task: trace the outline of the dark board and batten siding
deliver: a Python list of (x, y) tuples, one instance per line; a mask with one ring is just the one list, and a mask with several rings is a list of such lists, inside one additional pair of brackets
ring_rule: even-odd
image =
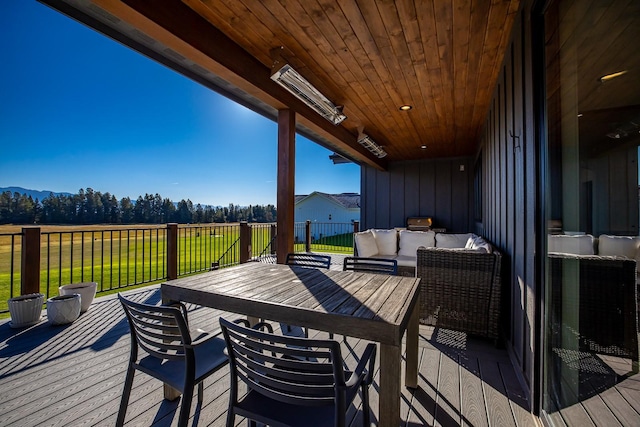
[[(534, 137), (533, 91), (531, 47), (531, 23), (528, 11), (531, 7), (524, 7), (517, 18), (486, 119), (477, 156), (466, 158), (434, 159), (392, 163), (387, 171), (380, 171), (366, 166), (362, 168), (362, 229), (400, 227), (405, 226), (407, 216), (433, 216), (435, 227), (444, 227), (450, 232), (474, 232), (485, 236), (503, 252), (504, 271), (502, 325), (507, 348), (523, 382), (528, 385), (530, 399), (534, 392), (534, 354), (536, 350), (535, 335), (536, 279), (534, 263), (537, 207), (536, 202), (537, 183), (536, 158), (538, 150)], [(482, 221), (475, 222), (473, 189), (474, 167), (477, 163), (481, 168), (481, 189)]]
[(429, 216), (433, 218), (435, 227), (446, 228), (448, 232), (469, 232), (473, 230), (472, 190), (473, 172), (473, 158), (459, 158), (398, 162), (392, 163), (387, 171), (380, 171), (365, 165), (362, 169), (362, 198), (361, 229), (404, 227), (408, 217)]
[(484, 235), (503, 251), (504, 274), (503, 291), (504, 298), (502, 324), (507, 345), (514, 363), (522, 374), (522, 378), (529, 386), (529, 391), (533, 394), (534, 372), (533, 360), (535, 348), (534, 337), (536, 281), (534, 261), (536, 200), (536, 148), (533, 131), (533, 110), (529, 29), (530, 22), (521, 11), (515, 22), (511, 41), (505, 54), (505, 58), (487, 117), (479, 153), (483, 173), (482, 212), (482, 223), (477, 223), (475, 231)]

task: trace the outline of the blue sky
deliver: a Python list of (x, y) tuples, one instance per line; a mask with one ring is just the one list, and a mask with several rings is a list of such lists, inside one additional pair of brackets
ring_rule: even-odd
[[(175, 201), (188, 198), (195, 203), (218, 205), (276, 204), (277, 149), (277, 127), (275, 123), (243, 107), (33, 0), (1, 0), (0, 5), (0, 45), (3, 61), (0, 73), (0, 187), (17, 186), (38, 190), (76, 193), (81, 187), (112, 193), (119, 198), (158, 193)], [(360, 191), (360, 167), (354, 164), (334, 165), (329, 159), (330, 151), (298, 135), (296, 139), (296, 194), (307, 194), (313, 191), (332, 193)]]

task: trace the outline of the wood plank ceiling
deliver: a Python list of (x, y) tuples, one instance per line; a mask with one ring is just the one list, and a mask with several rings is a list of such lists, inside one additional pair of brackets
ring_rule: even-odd
[[(474, 154), (520, 0), (400, 0), (396, 1), (344, 0), (193, 0), (152, 2), (141, 0), (62, 0), (74, 7), (79, 3), (90, 3), (125, 21), (147, 37), (160, 41), (233, 87), (250, 94), (258, 101), (276, 109), (291, 107), (297, 112), (303, 125), (319, 136), (318, 141), (356, 161), (384, 168), (388, 162), (424, 158), (461, 156)], [(274, 59), (272, 50), (281, 46), (282, 58), (337, 105), (343, 105), (347, 119), (336, 130), (331, 123), (319, 123), (316, 115), (269, 79)], [(388, 156), (381, 160), (372, 156), (355, 142), (361, 129), (387, 150)], [(406, 104), (414, 107), (409, 111), (400, 111), (399, 107)], [(238, 58), (248, 54), (251, 58), (242, 63)], [(51, 4), (60, 0), (43, 0)]]

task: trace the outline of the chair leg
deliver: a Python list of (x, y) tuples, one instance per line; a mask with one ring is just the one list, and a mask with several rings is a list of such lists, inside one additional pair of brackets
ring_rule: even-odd
[(203, 385), (203, 381), (201, 381), (198, 385), (198, 404), (201, 405), (202, 405), (203, 401), (203, 392), (204, 388)]
[(368, 386), (364, 385), (362, 387), (362, 399), (363, 403), (362, 407), (363, 413), (363, 426), (368, 427), (370, 426), (370, 414), (369, 399)]
[(183, 393), (182, 398), (181, 406), (178, 423), (179, 427), (187, 427), (190, 412), (190, 408), (193, 398), (194, 386), (195, 385), (191, 384), (186, 387)]
[(234, 427), (235, 425), (235, 414), (230, 408), (227, 412), (226, 425), (226, 427)]
[(122, 395), (116, 423), (116, 426), (119, 427), (123, 426), (129, 400), (133, 382), (135, 370), (129, 362), (129, 365), (127, 371)]

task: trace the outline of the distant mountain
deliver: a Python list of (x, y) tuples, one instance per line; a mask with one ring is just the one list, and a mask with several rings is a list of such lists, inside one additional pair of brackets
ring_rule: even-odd
[(31, 197), (35, 200), (36, 198), (41, 201), (45, 198), (49, 197), (52, 192), (55, 195), (59, 195), (70, 196), (74, 194), (66, 192), (55, 192), (47, 190), (42, 191), (27, 189), (20, 187), (0, 187), (0, 194), (8, 191), (12, 194), (15, 193), (24, 194)]

